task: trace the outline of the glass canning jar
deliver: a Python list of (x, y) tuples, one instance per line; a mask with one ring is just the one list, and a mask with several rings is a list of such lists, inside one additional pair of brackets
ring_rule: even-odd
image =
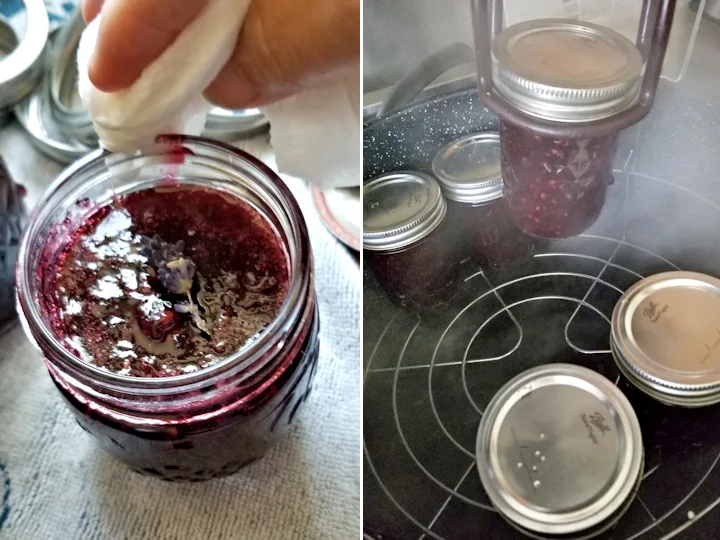
[(483, 268), (495, 268), (522, 262), (532, 255), (534, 248), (534, 239), (519, 230), (510, 218), (503, 196), (503, 182), (501, 174), (500, 139), (497, 132), (483, 132), (465, 136), (450, 143), (438, 152), (432, 163), (433, 171), (439, 182), (448, 207), (447, 215), (448, 229), (464, 241), (463, 252)]
[(363, 186), (363, 202), (364, 216), (363, 241), (364, 259), (389, 297), (403, 306), (422, 311), (438, 308), (447, 303), (456, 294), (460, 281), (460, 266), (461, 254), (446, 223), (447, 206), (437, 182), (429, 176), (414, 172), (396, 172), (373, 179)]
[[(514, 107), (525, 113), (553, 123), (580, 124), (611, 117), (631, 107), (637, 99), (643, 66), (642, 56), (636, 46), (625, 37), (605, 27), (575, 20), (557, 19), (540, 19), (514, 25), (502, 31), (493, 42), (493, 80), (498, 94)], [(547, 238), (563, 238), (581, 234), (596, 221), (604, 205), (607, 188), (613, 181), (612, 172), (613, 156), (617, 133), (572, 136), (561, 138), (543, 135), (500, 115), (500, 130), (503, 180), (510, 215), (519, 228), (531, 235)]]
[[(288, 429), (311, 391), (319, 351), (317, 310), (314, 292), (311, 249), (307, 229), (294, 197), (275, 173), (251, 156), (231, 146), (203, 138), (170, 135), (139, 156), (124, 156), (95, 152), (70, 167), (53, 183), (32, 215), (20, 248), (17, 269), (18, 312), (27, 334), (41, 352), (52, 379), (82, 428), (92, 434), (102, 448), (140, 473), (169, 480), (197, 481), (232, 473), (262, 456)], [(54, 332), (40, 298), (44, 265), (55, 260), (74, 232), (98, 209), (122, 196), (155, 187), (175, 184), (200, 186), (222, 192), (225, 197), (238, 197), (259, 212), (270, 224), (286, 254), (288, 269), (288, 290), (277, 317), (238, 351), (221, 358), (216, 364), (189, 373), (159, 378), (133, 377), (102, 370), (70, 352)]]

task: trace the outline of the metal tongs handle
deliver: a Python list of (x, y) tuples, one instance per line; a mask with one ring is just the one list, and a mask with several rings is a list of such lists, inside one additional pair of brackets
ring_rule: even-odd
[(493, 84), (492, 69), (492, 44), (495, 38), (503, 29), (503, 0), (471, 0), (479, 92), (481, 101), (503, 119), (511, 123), (525, 126), (543, 135), (562, 138), (571, 137), (599, 136), (612, 134), (638, 122), (649, 113), (653, 104), (668, 44), (676, 0), (643, 0), (641, 15), (636, 44), (645, 62), (645, 69), (638, 97), (634, 104), (625, 111), (607, 118), (587, 122), (570, 124), (550, 121), (535, 117), (521, 111), (511, 104), (496, 91)]

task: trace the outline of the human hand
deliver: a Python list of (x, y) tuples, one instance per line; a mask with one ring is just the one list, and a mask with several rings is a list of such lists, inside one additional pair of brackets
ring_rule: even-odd
[[(255, 107), (292, 95), (313, 81), (359, 59), (360, 31), (360, 0), (252, 0), (231, 58), (205, 92), (206, 98), (214, 104), (231, 109)], [(208, 0), (83, 0), (83, 14), (87, 22), (103, 11), (96, 48), (89, 65), (89, 77), (95, 87), (108, 93), (130, 87), (146, 67), (152, 63), (202, 10)]]

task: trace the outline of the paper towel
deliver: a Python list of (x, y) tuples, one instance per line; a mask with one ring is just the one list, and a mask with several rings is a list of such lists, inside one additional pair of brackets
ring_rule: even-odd
[[(230, 58), (249, 4), (251, 0), (210, 0), (198, 17), (187, 27), (159, 58), (147, 68), (130, 88), (114, 93), (102, 92), (93, 86), (88, 76), (88, 65), (97, 40), (101, 15), (89, 24), (81, 38), (78, 51), (79, 93), (92, 118), (102, 146), (110, 151), (132, 153), (152, 144), (158, 135), (170, 133), (198, 135), (203, 131), (210, 106), (202, 94)], [(352, 68), (327, 77), (320, 82), (298, 94), (265, 107), (263, 111), (271, 122), (271, 136), (280, 172), (312, 181), (320, 190), (360, 185), (360, 63)]]

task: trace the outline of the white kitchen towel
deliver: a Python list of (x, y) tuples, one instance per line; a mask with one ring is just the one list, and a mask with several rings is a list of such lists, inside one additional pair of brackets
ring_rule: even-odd
[[(88, 25), (82, 36), (78, 49), (79, 93), (92, 118), (102, 146), (112, 151), (129, 153), (150, 145), (159, 134), (172, 133), (198, 135), (202, 132), (210, 105), (201, 95), (230, 57), (250, 0), (209, 0), (205, 8), (156, 61), (147, 68), (130, 88), (115, 93), (106, 93), (94, 88), (87, 74), (87, 67), (97, 39), (100, 16)], [(297, 95), (282, 100), (263, 109), (271, 124), (271, 137), (281, 172), (308, 180), (323, 190), (360, 185), (360, 69), (358, 64), (345, 72), (331, 75)]]
[[(79, 428), (52, 383), (35, 349), (29, 344), (19, 327), (0, 337), (0, 540), (356, 540), (360, 529), (360, 293), (360, 269), (347, 251), (329, 234), (320, 221), (305, 184), (289, 177), (286, 181), (297, 197), (307, 221), (315, 257), (315, 277), (321, 320), (321, 351), (314, 390), (290, 435), (261, 460), (227, 479), (193, 484), (173, 484), (138, 475), (98, 450), (89, 436)], [(46, 171), (45, 185), (57, 171), (57, 165), (37, 156), (18, 128), (0, 132), (0, 143), (10, 157), (8, 165), (15, 178), (28, 185), (29, 196), (40, 196), (34, 183), (40, 171)], [(240, 146), (267, 160), (265, 139), (240, 142)]]

